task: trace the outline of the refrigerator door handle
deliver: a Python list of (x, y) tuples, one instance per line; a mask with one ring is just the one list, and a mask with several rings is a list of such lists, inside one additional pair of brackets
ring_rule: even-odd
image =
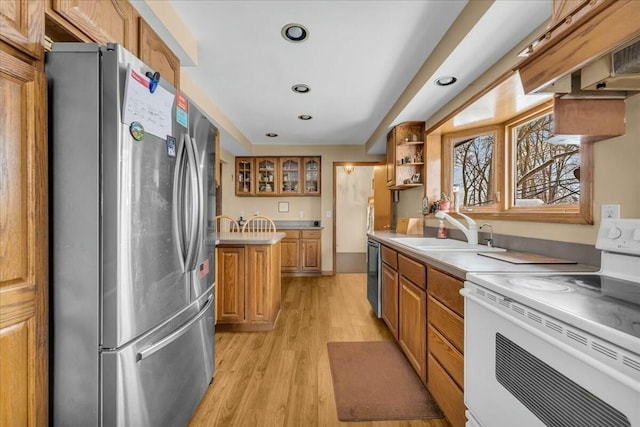
[(209, 295), (206, 303), (202, 309), (192, 318), (172, 333), (161, 340), (145, 348), (136, 354), (136, 359), (137, 362), (145, 359), (167, 346), (184, 334), (193, 324), (201, 319), (206, 313), (213, 301), (213, 295)]
[(184, 168), (185, 135), (183, 135), (178, 145), (177, 152), (176, 165), (174, 171), (173, 187), (172, 214), (172, 225), (175, 244), (180, 255), (179, 259), (182, 271), (185, 272), (184, 236), (185, 234), (183, 217), (184, 213), (182, 208), (184, 197), (184, 186), (183, 182)]
[(197, 164), (197, 144), (195, 138), (191, 137), (192, 144), (194, 152), (194, 156), (196, 159), (196, 173), (198, 181), (198, 187), (197, 191), (199, 204), (198, 215), (198, 230), (196, 238), (196, 243), (192, 268), (194, 270), (197, 266), (197, 259), (195, 258), (200, 252), (203, 241), (204, 233), (204, 220), (205, 200), (203, 196), (204, 192), (203, 172), (203, 168)]
[(187, 157), (189, 164), (191, 184), (192, 202), (192, 206), (190, 207), (191, 215), (191, 221), (190, 234), (188, 242), (188, 247), (185, 265), (187, 271), (190, 271), (194, 269), (198, 239), (197, 238), (200, 226), (198, 220), (200, 216), (200, 197), (198, 173), (198, 165), (194, 146), (189, 135), (185, 134)]

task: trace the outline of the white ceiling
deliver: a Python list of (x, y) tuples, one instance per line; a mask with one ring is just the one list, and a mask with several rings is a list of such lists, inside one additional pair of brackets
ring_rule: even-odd
[[(198, 45), (198, 65), (182, 68), (226, 115), (236, 128), (253, 144), (301, 145), (310, 144), (365, 144), (371, 137), (376, 138), (369, 154), (384, 154), (384, 137), (373, 134), (468, 2), (460, 0), (438, 1), (243, 1), (171, 0), (171, 5), (190, 29)], [(500, 0), (494, 2), (445, 60), (431, 68), (437, 70), (406, 104), (388, 126), (408, 120), (426, 120), (548, 18), (551, 13), (551, 0)], [(290, 43), (281, 37), (281, 28), (288, 23), (300, 23), (309, 30), (309, 38), (301, 43)], [(233, 154), (245, 153), (227, 132), (222, 132), (222, 146)], [(455, 75), (460, 80), (454, 85), (446, 88), (434, 86), (433, 79), (443, 75)], [(311, 93), (297, 95), (290, 88), (299, 82), (311, 86)], [(296, 117), (302, 114), (312, 114), (313, 120), (303, 121)], [(268, 132), (278, 133), (278, 138), (265, 137)], [(153, 25), (158, 21), (143, 15)]]

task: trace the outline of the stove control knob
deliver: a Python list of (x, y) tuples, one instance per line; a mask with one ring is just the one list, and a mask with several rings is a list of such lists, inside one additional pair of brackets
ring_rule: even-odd
[(607, 234), (607, 238), (612, 239), (616, 239), (620, 237), (621, 235), (621, 231), (618, 227), (614, 226), (610, 228)]

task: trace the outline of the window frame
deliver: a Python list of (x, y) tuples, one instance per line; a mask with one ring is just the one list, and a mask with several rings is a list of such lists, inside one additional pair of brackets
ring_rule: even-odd
[[(492, 166), (493, 173), (492, 180), (494, 184), (494, 203), (490, 205), (486, 205), (478, 207), (470, 207), (460, 206), (458, 210), (468, 213), (490, 213), (498, 211), (501, 207), (502, 191), (504, 187), (504, 174), (499, 172), (505, 168), (503, 164), (504, 154), (504, 127), (500, 124), (451, 133), (443, 136), (443, 164), (442, 189), (452, 189), (454, 182), (454, 152), (455, 144), (462, 140), (493, 133), (494, 139)], [(446, 195), (453, 197), (447, 191), (443, 191)]]
[(495, 196), (496, 203), (490, 206), (468, 208), (460, 205), (460, 211), (479, 219), (509, 220), (522, 221), (579, 224), (593, 224), (593, 143), (584, 142), (580, 143), (580, 205), (545, 205), (533, 207), (523, 206), (515, 206), (513, 200), (514, 188), (514, 154), (513, 129), (522, 124), (554, 111), (552, 102), (546, 102), (498, 125), (474, 128), (442, 135), (442, 191), (446, 193), (451, 191), (453, 184), (454, 161), (453, 150), (455, 143), (462, 139), (477, 136), (491, 132), (495, 132), (494, 163), (494, 191), (500, 194)]

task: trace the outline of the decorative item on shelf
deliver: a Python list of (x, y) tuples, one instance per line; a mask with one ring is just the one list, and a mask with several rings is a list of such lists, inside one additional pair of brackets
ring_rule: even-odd
[(451, 208), (451, 199), (444, 193), (442, 193), (441, 196), (440, 200), (437, 201), (437, 210), (441, 210), (445, 212), (449, 212)]
[(413, 141), (411, 142), (417, 142), (418, 140), (418, 136), (416, 134), (412, 134), (411, 140)]
[(412, 183), (420, 183), (420, 173), (414, 173), (411, 179)]
[(423, 161), (423, 154), (422, 150), (417, 150), (414, 156), (414, 163), (422, 163)]

